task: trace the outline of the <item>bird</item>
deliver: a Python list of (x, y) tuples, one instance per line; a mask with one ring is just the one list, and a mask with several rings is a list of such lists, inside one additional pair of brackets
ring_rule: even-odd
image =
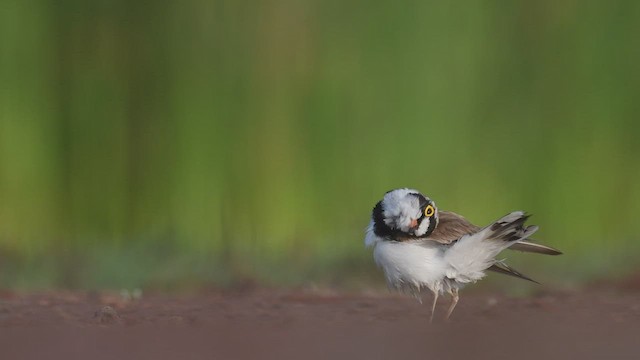
[(533, 242), (530, 238), (539, 228), (535, 225), (524, 225), (530, 215), (522, 211), (514, 211), (483, 227), (476, 226), (460, 215), (453, 212), (439, 210), (433, 200), (414, 189), (400, 188), (386, 192), (382, 200), (377, 202), (372, 211), (371, 220), (367, 228), (364, 241), (366, 247), (373, 248), (373, 256), (376, 263), (384, 272), (389, 288), (411, 294), (421, 302), (421, 291), (428, 289), (433, 293), (430, 322), (433, 321), (437, 301), (440, 295), (448, 294), (452, 297), (446, 315), (448, 321), (459, 300), (459, 290), (468, 284), (476, 282), (485, 277), (487, 270), (534, 282), (536, 281), (514, 269), (496, 257), (502, 250), (509, 249), (525, 252), (552, 255), (563, 254), (559, 250)]

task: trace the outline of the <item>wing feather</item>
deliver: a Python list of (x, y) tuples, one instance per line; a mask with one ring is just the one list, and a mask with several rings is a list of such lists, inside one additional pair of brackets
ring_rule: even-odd
[(438, 223), (434, 230), (427, 239), (439, 242), (439, 243), (448, 244), (453, 242), (465, 235), (478, 232), (481, 228), (471, 223), (466, 219), (464, 217), (453, 212), (443, 211), (439, 211), (438, 216)]
[(554, 248), (547, 246), (535, 243), (529, 241), (525, 241), (521, 240), (511, 246), (509, 249), (519, 251), (526, 252), (543, 254), (548, 255), (561, 255), (562, 252)]
[(519, 278), (525, 280), (533, 282), (537, 284), (541, 284), (540, 283), (521, 273), (517, 271), (501, 261), (497, 261), (497, 262), (487, 269), (488, 270), (498, 273)]

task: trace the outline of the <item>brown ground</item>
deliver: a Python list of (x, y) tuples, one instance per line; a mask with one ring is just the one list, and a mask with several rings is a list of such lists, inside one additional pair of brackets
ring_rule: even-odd
[(443, 321), (445, 302), (437, 309), (439, 315), (432, 325), (428, 323), (429, 304), (420, 305), (410, 298), (386, 293), (359, 295), (312, 291), (259, 290), (212, 293), (190, 296), (145, 295), (142, 299), (125, 301), (120, 295), (96, 293), (62, 292), (39, 294), (21, 294), (0, 291), (0, 359), (310, 359), (447, 359), (451, 358), (496, 359), (640, 359), (640, 291), (634, 288), (593, 287), (588, 290), (570, 292), (558, 291), (529, 298), (511, 298), (501, 295), (463, 293), (457, 309), (449, 324)]

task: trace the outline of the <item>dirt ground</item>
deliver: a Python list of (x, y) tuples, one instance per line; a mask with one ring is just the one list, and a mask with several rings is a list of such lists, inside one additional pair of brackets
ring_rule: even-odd
[(442, 320), (447, 303), (441, 301), (434, 323), (428, 323), (429, 304), (420, 305), (414, 299), (390, 293), (353, 294), (336, 292), (250, 289), (242, 291), (210, 292), (190, 296), (146, 295), (137, 300), (129, 300), (116, 293), (74, 292), (37, 293), (22, 294), (8, 291), (0, 292), (0, 359), (343, 359), (454, 359), (471, 357), (475, 359), (640, 359), (640, 290), (635, 285), (624, 287), (597, 286), (577, 291), (554, 291), (527, 298), (513, 298), (486, 292), (464, 293), (450, 322)]

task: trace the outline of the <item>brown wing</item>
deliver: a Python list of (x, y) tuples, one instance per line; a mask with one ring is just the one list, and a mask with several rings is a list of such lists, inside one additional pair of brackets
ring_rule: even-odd
[[(427, 239), (444, 244), (448, 244), (453, 242), (465, 235), (475, 233), (483, 229), (471, 223), (463, 217), (453, 212), (443, 211), (439, 211), (438, 217), (439, 221), (437, 226)], [(563, 254), (559, 250), (529, 241), (522, 240), (510, 245), (509, 250), (513, 250), (532, 253), (536, 253), (548, 255), (558, 255)], [(495, 269), (489, 269), (496, 271)]]
[(452, 242), (467, 234), (478, 232), (481, 228), (471, 223), (462, 216), (452, 212), (444, 211), (439, 211), (438, 216), (439, 221), (434, 230), (427, 239), (439, 242), (440, 243), (447, 244)]

